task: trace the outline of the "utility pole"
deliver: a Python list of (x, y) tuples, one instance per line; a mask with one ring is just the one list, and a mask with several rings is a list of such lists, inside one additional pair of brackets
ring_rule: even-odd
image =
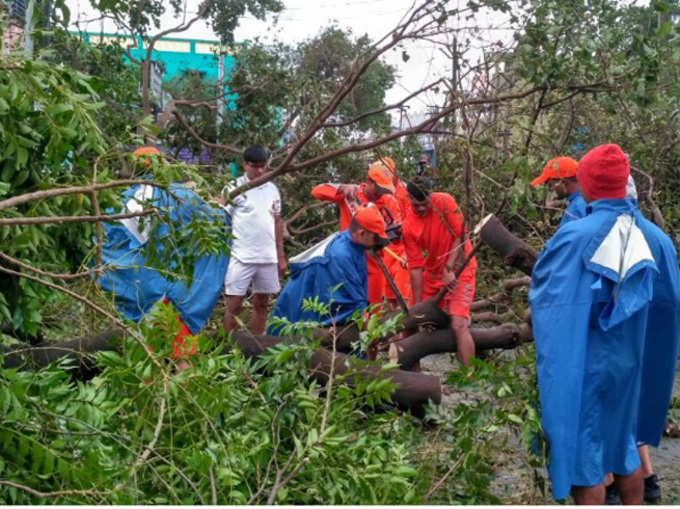
[[(432, 165), (431, 167), (434, 168), (438, 167), (438, 159), (439, 139), (437, 131), (438, 131), (438, 124), (440, 124), (439, 120), (438, 120), (429, 125), (432, 132), (430, 134), (432, 141), (433, 150), (434, 156), (434, 161), (431, 161)], [(435, 117), (439, 114), (440, 108), (438, 105), (431, 105), (427, 107), (429, 111), (430, 117)]]
[(216, 141), (218, 141), (219, 134), (222, 121), (222, 117), (224, 105), (224, 76), (225, 72), (224, 65), (223, 44), (220, 40), (218, 59), (218, 82), (217, 80), (218, 88), (217, 108), (216, 121)]
[[(451, 100), (454, 101), (458, 90), (458, 84), (459, 68), (457, 46), (457, 37), (454, 33), (452, 47), (452, 96)], [(452, 122), (452, 130), (455, 134), (457, 126), (457, 111), (453, 110), (451, 114)]]
[(24, 42), (25, 52), (28, 59), (32, 59), (34, 51), (34, 43), (33, 39), (32, 34), (34, 27), (34, 16), (35, 0), (29, 0), (28, 6), (27, 6), (25, 14), (25, 21)]

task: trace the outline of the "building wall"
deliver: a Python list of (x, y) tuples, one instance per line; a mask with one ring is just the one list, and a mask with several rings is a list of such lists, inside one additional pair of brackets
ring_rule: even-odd
[[(166, 82), (181, 74), (184, 70), (194, 70), (202, 74), (206, 80), (216, 82), (218, 78), (219, 68), (219, 62), (217, 54), (219, 50), (219, 41), (214, 41), (172, 38), (162, 38), (155, 43), (152, 55), (152, 60), (161, 62), (165, 69), (162, 81)], [(123, 46), (132, 47), (130, 52), (134, 58), (145, 58), (148, 41), (138, 38), (114, 34), (107, 34), (83, 33), (84, 41), (92, 44), (107, 43), (119, 43)], [(222, 55), (224, 66), (225, 77), (229, 76), (237, 62), (232, 54)]]

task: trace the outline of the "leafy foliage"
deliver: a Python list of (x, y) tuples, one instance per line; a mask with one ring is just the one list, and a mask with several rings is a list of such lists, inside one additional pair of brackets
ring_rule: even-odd
[[(429, 421), (438, 424), (437, 433), (444, 447), (434, 455), (418, 421), (383, 406), (393, 388), (388, 380), (357, 377), (360, 360), (322, 386), (308, 380), (308, 361), (317, 344), (308, 339), (271, 348), (255, 361), (245, 359), (237, 349), (218, 353), (229, 340), (217, 344), (201, 336), (198, 355), (192, 358), (192, 368), (170, 376), (163, 361), (171, 351), (169, 340), (178, 326), (171, 309), (161, 304), (138, 330), (158, 363), (136, 341), (124, 340), (122, 353), (104, 352), (95, 355), (102, 372), (87, 384), (70, 379), (67, 362), (37, 371), (0, 370), (0, 477), (49, 494), (61, 490), (72, 491), (50, 499), (57, 503), (218, 503), (222, 504), (273, 503), (391, 504), (424, 502), (425, 497), (450, 503), (490, 503), (499, 501), (487, 491), (492, 477), (490, 458), (501, 425), (525, 419), (528, 434), (531, 414), (522, 413), (521, 384), (509, 364), (499, 368), (478, 361), (472, 370), (449, 378), (452, 389), (469, 392), (492, 386), (500, 398), (502, 408), (491, 400), (462, 402), (449, 411), (430, 407)], [(0, 503), (37, 503), (27, 491), (14, 487), (0, 491)]]
[[(101, 12), (110, 15), (119, 21), (123, 28), (129, 28), (133, 33), (145, 36), (153, 29), (159, 29), (161, 17), (169, 10), (175, 18), (181, 17), (185, 4), (179, 0), (171, 0), (167, 2), (160, 0), (137, 0), (133, 1), (121, 0), (91, 0), (91, 5)], [(279, 0), (205, 0), (198, 5), (203, 8), (202, 18), (211, 21), (213, 29), (219, 34), (223, 42), (233, 42), (233, 31), (237, 27), (239, 19), (247, 13), (258, 19), (263, 19), (268, 12), (278, 12), (284, 7)]]

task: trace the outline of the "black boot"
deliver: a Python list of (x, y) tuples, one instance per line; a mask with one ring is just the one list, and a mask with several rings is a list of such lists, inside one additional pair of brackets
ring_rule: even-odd
[(656, 502), (660, 500), (661, 496), (660, 487), (658, 483), (658, 478), (656, 474), (652, 474), (652, 475), (644, 479), (644, 500), (648, 502)]
[(621, 501), (615, 483), (613, 483), (607, 486), (606, 485), (605, 505), (621, 505)]

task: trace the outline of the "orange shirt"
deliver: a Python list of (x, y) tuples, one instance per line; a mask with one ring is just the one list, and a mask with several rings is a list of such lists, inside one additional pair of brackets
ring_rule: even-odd
[(398, 177), (396, 180), (394, 197), (398, 202), (402, 219), (405, 219), (408, 215), (409, 210), (411, 209), (410, 202), (408, 198), (408, 193), (402, 181)]
[[(313, 197), (320, 200), (333, 202), (337, 204), (340, 212), (340, 231), (344, 230), (348, 228), (352, 218), (358, 207), (369, 202), (364, 193), (365, 184), (361, 184), (356, 194), (357, 201), (347, 199), (337, 191), (339, 184), (320, 184), (312, 189), (311, 193)], [(400, 206), (396, 199), (390, 194), (385, 194), (380, 196), (377, 200), (373, 202), (378, 208), (385, 221), (386, 229), (395, 224), (401, 224), (401, 219)]]
[[(445, 266), (455, 240), (460, 239), (463, 233), (464, 221), (463, 215), (453, 197), (446, 193), (431, 193), (431, 208), (425, 216), (417, 216), (411, 209), (403, 224), (403, 235), (409, 269), (423, 268), (423, 295), (430, 295), (435, 293), (443, 286), (442, 279)], [(473, 276), (476, 270), (476, 261), (473, 256), (460, 277)], [(468, 239), (463, 246), (467, 257), (472, 248)]]
[[(348, 228), (354, 213), (359, 206), (369, 202), (364, 193), (365, 184), (361, 184), (356, 193), (357, 200), (347, 199), (337, 191), (339, 184), (322, 184), (313, 188), (311, 192), (313, 197), (320, 200), (333, 202), (337, 204), (340, 212), (340, 231)], [(370, 303), (379, 303), (385, 293), (388, 298), (392, 298), (391, 291), (386, 292), (385, 287), (387, 283), (379, 266), (373, 255), (368, 252), (366, 254), (368, 278), (368, 299)], [(384, 219), (387, 230), (392, 226), (401, 224), (402, 220), (399, 204), (391, 194), (383, 194), (374, 202)], [(389, 248), (398, 256), (403, 257), (404, 253), (403, 241), (399, 240), (389, 244)], [(399, 270), (398, 266), (393, 267), (394, 262), (393, 257), (389, 255), (383, 250), (380, 254), (381, 258), (388, 269)], [(402, 294), (408, 294), (406, 289), (401, 284), (400, 289)]]

